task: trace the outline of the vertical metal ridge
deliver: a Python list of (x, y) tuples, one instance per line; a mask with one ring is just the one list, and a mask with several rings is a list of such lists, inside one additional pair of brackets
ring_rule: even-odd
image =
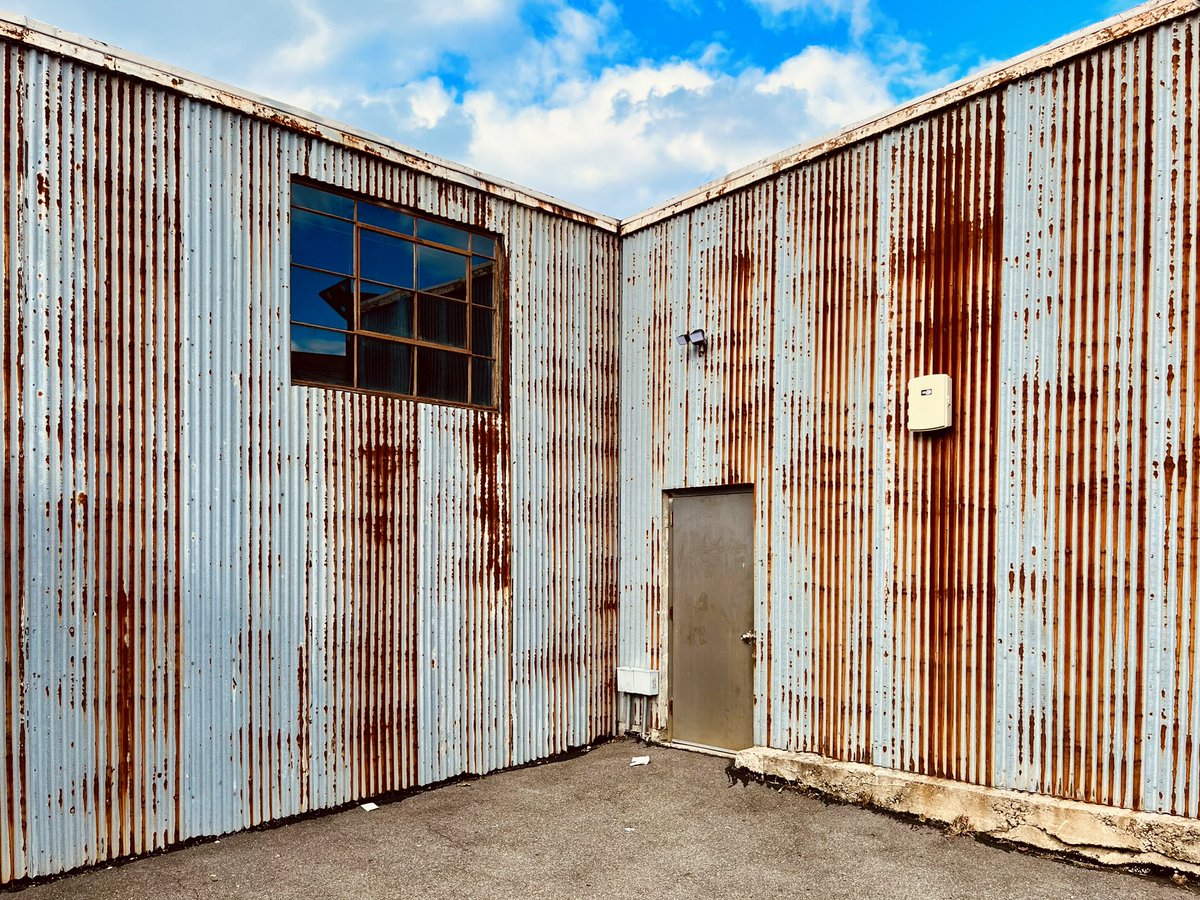
[(20, 203), (25, 194), (26, 165), (24, 159), (24, 55), (6, 43), (4, 75), (5, 98), (4, 119), (4, 243), (3, 390), (5, 469), (4, 487), (5, 543), (0, 559), (4, 596), (4, 701), (5, 705), (3, 845), (0, 849), (0, 876), (6, 882), (26, 872), (30, 838), (25, 810), (27, 791), (26, 763), (27, 719), (25, 700), (26, 637), (28, 624), (25, 585), (26, 530), (23, 499), (25, 495), (24, 380), (23, 336), (24, 332), (24, 244), (18, 218)]
[(1022, 689), (1004, 693), (1005, 716), (998, 720), (997, 779), (1005, 785), (1118, 806), (1171, 811), (1170, 773), (1164, 764), (1163, 699), (1172, 693), (1176, 639), (1165, 633), (1172, 616), (1169, 586), (1179, 577), (1179, 555), (1164, 551), (1165, 534), (1182, 525), (1181, 512), (1167, 501), (1164, 469), (1183, 412), (1172, 398), (1179, 344), (1162, 281), (1165, 233), (1177, 230), (1181, 216), (1171, 205), (1168, 158), (1163, 142), (1171, 125), (1162, 89), (1162, 33), (1124, 41), (1007, 92), (1016, 115), (1009, 136), (1029, 153), (1013, 157), (1005, 177), (1013, 189), (1011, 239), (1026, 250), (1006, 274), (1006, 291), (1016, 293), (1024, 318), (1020, 332), (1007, 324), (1005, 341), (1026, 340), (1033, 352), (1010, 356), (1009, 388), (1021, 398), (1014, 411), (1033, 432), (1018, 453), (1016, 426), (1000, 436), (1011, 471), (1002, 480), (1001, 497), (1022, 507), (1005, 513), (1001, 523), (1020, 537), (1005, 544), (997, 571), (1005, 614), (1025, 624), (1007, 633), (1018, 651), (1006, 650), (1001, 671), (1018, 679)]
[[(0, 881), (36, 876), (470, 772), (482, 773), (589, 742), (615, 729), (612, 668), (616, 657), (617, 387), (617, 237), (300, 134), (281, 124), (213, 106), (50, 54), (5, 44), (5, 96), (3, 392), (5, 451), (4, 653)], [(501, 234), (508, 271), (504, 404), (492, 413), (289, 385), (289, 183), (297, 173)]]
[[(173, 369), (159, 365), (176, 343), (177, 283), (170, 269), (178, 238), (166, 206), (174, 184), (175, 105), (133, 86), (116, 92), (110, 83), (56, 59), (8, 49), (7, 60), (30, 78), (27, 87), (8, 102), (25, 106), (18, 118), (19, 169), (6, 180), (9, 254), (16, 243), (29, 267), (9, 272), (5, 305), (21, 324), (7, 335), (21, 374), (32, 365), (36, 380), (25, 383), (19, 407), (5, 405), (11, 464), (14, 412), (22, 489), (9, 500), (9, 515), (21, 526), (23, 547), (6, 619), (20, 630), (22, 670), (5, 690), (21, 692), (22, 804), (12, 820), (26, 850), (19, 864), (13, 853), (6, 877), (97, 861), (111, 854), (151, 850), (175, 839), (174, 686), (167, 673), (176, 655), (172, 617), (178, 598), (175, 572), (178, 421)], [(109, 150), (112, 134), (135, 122), (119, 162)]]
[[(1119, 41), (783, 172), (771, 180), (729, 192), (628, 235), (623, 246), (621, 659), (624, 664), (662, 666), (667, 647), (657, 625), (668, 617), (661, 493), (680, 487), (751, 482), (758, 493), (758, 733), (769, 745), (1107, 805), (1196, 816), (1200, 693), (1196, 688), (1196, 508), (1194, 318), (1186, 308), (1197, 283), (1200, 52), (1195, 15)], [(913, 435), (906, 430), (904, 392), (909, 377), (943, 371), (954, 379), (956, 425), (948, 435)], [(669, 346), (672, 335), (700, 324), (710, 329), (713, 349), (702, 364)], [(666, 697), (654, 705), (647, 729), (669, 724)]]
[[(894, 292), (886, 370), (892, 392), (884, 423), (894, 455), (885, 449), (884, 465), (889, 473), (883, 505), (892, 515), (882, 540), (895, 543), (894, 571), (881, 573), (895, 583), (883, 592), (881, 628), (893, 648), (890, 670), (899, 705), (891, 737), (879, 734), (880, 756), (901, 769), (986, 784), (990, 778), (993, 588), (990, 566), (994, 500), (978, 491), (992, 484), (990, 459), (999, 364), (995, 328), (999, 316), (1000, 228), (1003, 106), (995, 95), (961, 106), (884, 139), (889, 183), (881, 188), (883, 214), (888, 220), (881, 237), (889, 264), (886, 281)], [(931, 372), (950, 374), (954, 382), (956, 425), (949, 435), (911, 435), (907, 430), (903, 391), (910, 377)]]

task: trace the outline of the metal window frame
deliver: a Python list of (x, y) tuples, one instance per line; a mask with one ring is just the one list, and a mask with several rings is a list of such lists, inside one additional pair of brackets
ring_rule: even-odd
[[(288, 212), (289, 248), (288, 266), (335, 277), (349, 277), (353, 283), (352, 321), (346, 329), (300, 321), (292, 316), (290, 280), (288, 295), (288, 328), (301, 327), (354, 337), (351, 343), (350, 372), (353, 384), (349, 385), (299, 378), (290, 370), (291, 354), (289, 342), (289, 381), (294, 386), (313, 387), (490, 412), (500, 412), (507, 381), (501, 370), (501, 362), (506, 357), (508, 328), (504, 319), (508, 308), (505, 247), (502, 235), (453, 221), (293, 174), (289, 180)], [(360, 233), (365, 230), (406, 241), (413, 245), (413, 287), (396, 289), (411, 292), (413, 303), (413, 338), (364, 329), (361, 324), (361, 283), (377, 284), (361, 276)], [(466, 311), (465, 347), (443, 344), (419, 337), (419, 297), (438, 295), (417, 288), (417, 249), (422, 246), (462, 256), (466, 261), (465, 299), (441, 298), (445, 302), (461, 303)], [(350, 223), (353, 229), (353, 273), (339, 273), (295, 262), (291, 245), (291, 210), (300, 210)], [(406, 393), (361, 387), (359, 380), (359, 338), (379, 340), (413, 347), (411, 377), (413, 393)], [(468, 399), (464, 402), (419, 394), (418, 353), (419, 348), (448, 352), (464, 357), (468, 360), (466, 382)], [(466, 250), (418, 237), (420, 221), (445, 225), (493, 241), (493, 256), (476, 253), (473, 239)], [(346, 198), (354, 203), (353, 217), (349, 218), (295, 202), (290, 189), (295, 184)], [(409, 235), (359, 220), (359, 202), (391, 209), (414, 219), (413, 232)], [(473, 260), (478, 257), (492, 260), (492, 306), (475, 303), (472, 298)], [(492, 354), (488, 356), (473, 352), (473, 312), (477, 307), (493, 314)], [(475, 359), (493, 365), (490, 404), (473, 403)]]

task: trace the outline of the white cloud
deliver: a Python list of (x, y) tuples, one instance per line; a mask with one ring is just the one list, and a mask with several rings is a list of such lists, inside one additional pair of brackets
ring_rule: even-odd
[(506, 10), (512, 9), (514, 5), (503, 0), (441, 0), (419, 0), (419, 2), (408, 4), (414, 9), (421, 20), (429, 23), (443, 25), (470, 22), (478, 23), (491, 21), (503, 16)]
[[(754, 48), (728, 48), (716, 42), (694, 48), (683, 58), (638, 59), (639, 39), (626, 30), (613, 0), (361, 0), (351, 9), (330, 0), (212, 0), (206, 7), (148, 14), (147, 0), (111, 0), (102, 13), (82, 0), (14, 0), (36, 16), (368, 130), (605, 212), (624, 215), (802, 141), (828, 134), (910, 95), (949, 80), (948, 74), (927, 72), (922, 46), (876, 33), (847, 47), (799, 46), (793, 56), (767, 69), (745, 66)], [(852, 18), (868, 8), (868, 0), (753, 0), (763, 16), (787, 17), (805, 13)]]
[(793, 99), (802, 97), (808, 114), (815, 120), (831, 128), (857, 121), (888, 106), (893, 99), (888, 89), (886, 75), (867, 57), (858, 53), (844, 53), (818, 46), (810, 46), (797, 55), (785, 61), (775, 70), (762, 79), (754, 88), (756, 93)]
[(331, 22), (316, 9), (310, 0), (303, 0), (294, 4), (300, 27), (300, 34), (293, 40), (278, 47), (269, 56), (269, 69), (280, 74), (289, 74), (308, 71), (326, 66), (334, 56), (339, 41)]
[[(470, 153), (474, 164), (528, 181), (540, 180), (545, 189), (560, 189), (575, 196), (586, 193), (593, 197), (617, 183), (633, 181), (648, 163), (644, 138), (646, 131), (672, 117), (671, 96), (701, 92), (711, 85), (713, 78), (692, 64), (682, 63), (656, 67), (606, 69), (596, 80), (565, 82), (545, 106), (508, 103), (490, 91), (468, 94), (463, 106), (473, 125)], [(559, 182), (556, 186), (544, 184), (547, 177)]]
[(489, 91), (468, 93), (463, 107), (471, 125), (470, 163), (606, 212), (623, 215), (787, 147), (826, 134), (893, 104), (888, 73), (864, 54), (811, 46), (767, 73), (754, 68), (733, 76), (692, 62), (607, 67), (597, 78), (565, 82), (546, 103), (535, 105), (507, 102)]
[(852, 34), (859, 39), (870, 30), (872, 23), (871, 0), (749, 0), (766, 22), (778, 24), (803, 15), (815, 15), (827, 20), (845, 18), (850, 22)]
[(455, 100), (439, 78), (431, 77), (410, 86), (408, 90), (411, 113), (410, 123), (415, 127), (429, 129), (436, 127), (445, 118)]

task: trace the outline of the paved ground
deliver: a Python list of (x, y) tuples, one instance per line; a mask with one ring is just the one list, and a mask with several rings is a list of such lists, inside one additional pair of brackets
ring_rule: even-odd
[[(824, 804), (815, 798), (755, 784), (729, 787), (722, 759), (622, 742), (605, 745), (586, 756), (433, 790), (368, 812), (358, 809), (226, 839), (26, 889), (15, 895), (21, 900), (147, 898), (330, 898), (613, 898), (781, 897), (834, 898), (1171, 898), (1185, 900), (1194, 894), (1164, 881), (1082, 867), (994, 847), (854, 807)], [(631, 754), (650, 753), (649, 767), (629, 768)]]

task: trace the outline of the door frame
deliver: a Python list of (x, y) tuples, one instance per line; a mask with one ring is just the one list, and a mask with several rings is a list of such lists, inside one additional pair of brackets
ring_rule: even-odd
[[(659, 737), (669, 744), (730, 758), (733, 754), (723, 749), (674, 739), (674, 719), (671, 707), (673, 672), (671, 641), (674, 601), (673, 587), (670, 574), (673, 549), (673, 501), (680, 497), (750, 493), (753, 512), (751, 524), (751, 544), (754, 575), (751, 602), (755, 630), (760, 633), (758, 603), (758, 567), (760, 547), (757, 538), (757, 492), (755, 486), (749, 483), (700, 486), (662, 490), (662, 553), (659, 573), (666, 601), (660, 605), (659, 649), (661, 662), (657, 720), (665, 725)], [(762, 643), (762, 637), (756, 644), (753, 656), (751, 682), (751, 695), (754, 701), (754, 737), (757, 738), (757, 721), (759, 660)]]

